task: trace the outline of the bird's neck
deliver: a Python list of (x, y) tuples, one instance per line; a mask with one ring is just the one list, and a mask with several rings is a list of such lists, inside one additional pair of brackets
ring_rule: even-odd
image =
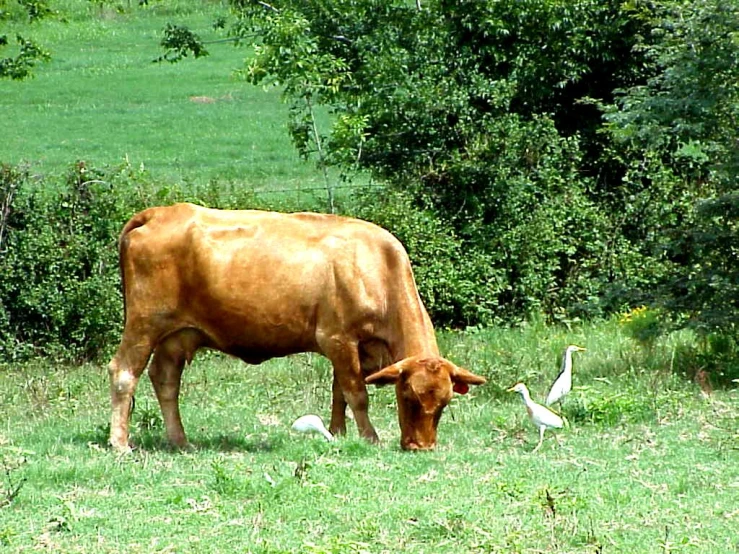
[(562, 366), (562, 372), (567, 372), (571, 371), (572, 365), (572, 353), (570, 350), (566, 350)]

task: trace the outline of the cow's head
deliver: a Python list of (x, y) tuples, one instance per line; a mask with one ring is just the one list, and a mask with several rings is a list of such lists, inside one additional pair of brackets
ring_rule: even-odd
[(416, 356), (404, 359), (381, 370), (367, 377), (365, 383), (378, 385), (395, 383), (398, 406), (398, 413), (401, 430), (401, 447), (405, 450), (425, 450), (434, 448), (436, 443), (437, 426), (444, 408), (451, 400), (453, 391), (463, 395), (468, 391), (470, 384), (478, 385), (486, 383), (486, 379), (457, 366), (444, 358)]

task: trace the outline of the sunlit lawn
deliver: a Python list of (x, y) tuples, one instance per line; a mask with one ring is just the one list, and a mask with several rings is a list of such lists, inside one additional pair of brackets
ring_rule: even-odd
[(126, 160), (137, 168), (143, 166), (161, 181), (185, 182), (234, 181), (258, 189), (277, 190), (323, 186), (314, 165), (300, 161), (287, 135), (287, 107), (279, 102), (279, 90), (266, 91), (233, 77), (233, 71), (242, 68), (250, 51), (223, 42), (207, 46), (210, 56), (196, 60), (189, 58), (177, 64), (151, 62), (165, 51), (159, 45), (168, 22), (189, 26), (206, 40), (219, 40), (225, 36), (211, 28), (216, 17), (227, 12), (219, 3), (194, 2), (173, 14), (165, 8), (177, 2), (151, 2), (149, 7), (133, 7), (121, 14), (108, 10), (101, 16), (87, 0), (64, 3), (78, 17), (49, 18), (28, 26), (0, 21), (0, 33), (20, 33), (41, 43), (52, 54), (52, 61), (37, 66), (34, 78), (23, 81), (0, 80), (0, 110), (3, 120), (3, 139), (0, 143), (0, 162), (15, 164), (27, 161), (36, 172), (57, 172), (79, 159), (96, 166), (121, 164)]
[[(372, 390), (370, 414), (383, 442), (379, 447), (363, 443), (351, 427), (348, 437), (333, 443), (289, 431), (292, 419), (309, 412), (329, 416), (330, 366), (319, 356), (298, 356), (253, 367), (215, 355), (200, 356), (186, 372), (182, 402), (184, 422), (195, 450), (175, 453), (166, 447), (158, 407), (146, 377), (138, 389), (132, 436), (139, 448), (130, 456), (118, 457), (106, 447), (108, 413), (107, 376), (104, 367), (60, 368), (51, 361), (29, 368), (5, 368), (0, 374), (0, 452), (5, 468), (0, 513), (0, 543), (11, 551), (110, 552), (705, 552), (736, 552), (739, 484), (738, 392), (719, 390), (706, 399), (695, 385), (668, 371), (676, 341), (663, 343), (649, 356), (621, 335), (612, 323), (571, 331), (542, 328), (441, 336), (445, 355), (490, 378), (490, 383), (454, 399), (440, 423), (440, 446), (432, 453), (400, 452), (394, 393), (390, 388)], [(517, 396), (503, 389), (523, 377), (539, 400), (557, 369), (558, 352), (570, 341), (589, 348), (575, 362), (576, 388), (562, 410), (571, 422), (567, 429), (547, 433), (543, 449), (532, 455), (537, 437)]]

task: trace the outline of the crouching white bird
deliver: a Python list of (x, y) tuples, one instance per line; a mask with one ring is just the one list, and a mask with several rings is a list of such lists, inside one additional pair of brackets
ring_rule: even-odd
[(508, 392), (516, 392), (520, 394), (522, 398), (529, 416), (534, 425), (539, 429), (539, 441), (532, 453), (536, 452), (542, 446), (545, 430), (548, 428), (563, 428), (563, 419), (547, 408), (533, 401), (526, 386), (522, 383), (518, 383), (508, 390)]
[(571, 392), (572, 388), (572, 352), (585, 351), (585, 348), (574, 345), (569, 345), (566, 349), (564, 354), (560, 373), (554, 381), (544, 403), (548, 406), (561, 401), (565, 396)]
[(322, 435), (329, 441), (333, 441), (334, 437), (328, 430), (319, 416), (311, 414), (308, 414), (300, 417), (292, 423), (292, 428), (293, 430), (304, 433), (317, 433)]

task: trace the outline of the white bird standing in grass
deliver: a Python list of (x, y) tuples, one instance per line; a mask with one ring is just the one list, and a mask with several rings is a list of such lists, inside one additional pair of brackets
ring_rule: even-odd
[(518, 383), (508, 390), (508, 392), (516, 392), (520, 394), (526, 407), (529, 417), (539, 431), (539, 442), (532, 452), (533, 454), (542, 446), (545, 430), (548, 428), (563, 428), (563, 420), (556, 414), (545, 407), (533, 401), (526, 386), (522, 383)]
[(300, 417), (292, 423), (292, 428), (293, 430), (304, 433), (318, 433), (324, 436), (329, 441), (333, 441), (334, 437), (328, 430), (319, 416), (311, 414), (308, 414)]
[(563, 359), (561, 370), (554, 382), (546, 398), (545, 403), (548, 407), (560, 401), (572, 390), (572, 352), (585, 351), (586, 349), (575, 345), (571, 345), (566, 348)]

